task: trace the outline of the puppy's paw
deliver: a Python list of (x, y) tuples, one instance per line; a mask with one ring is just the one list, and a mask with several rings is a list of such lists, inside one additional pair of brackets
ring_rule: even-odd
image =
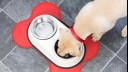
[(125, 28), (122, 32), (122, 37), (127, 37), (127, 30)]
[(95, 42), (100, 40), (101, 36), (97, 34), (93, 34), (92, 36), (93, 38), (91, 39)]

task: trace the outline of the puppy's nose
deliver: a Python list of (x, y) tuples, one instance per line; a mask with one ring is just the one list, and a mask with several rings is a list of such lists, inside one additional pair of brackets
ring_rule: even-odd
[(68, 58), (69, 57), (71, 56), (70, 53), (67, 53), (64, 57)]

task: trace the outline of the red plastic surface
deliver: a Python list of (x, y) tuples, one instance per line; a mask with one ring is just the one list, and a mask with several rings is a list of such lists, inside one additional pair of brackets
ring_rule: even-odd
[(35, 7), (32, 12), (32, 14), (30, 18), (26, 20), (20, 22), (16, 24), (16, 27), (15, 25), (12, 31), (12, 34), (13, 40), (19, 47), (24, 48), (32, 48), (32, 46), (29, 41), (27, 37), (27, 30), (29, 26), (29, 25), (32, 21), (33, 19), (40, 15), (46, 14), (51, 15), (55, 17), (60, 20), (61, 18), (61, 13), (59, 9), (56, 5), (49, 2), (42, 2), (44, 3), (40, 3), (36, 6)]
[(91, 60), (97, 56), (99, 49), (100, 45), (98, 41), (96, 42), (95, 43), (92, 39), (92, 36), (90, 36), (86, 39), (85, 43), (86, 47), (86, 54), (84, 60), (86, 62), (90, 61)]
[[(27, 30), (29, 26), (29, 25), (34, 18), (40, 15), (47, 14), (51, 15), (55, 17), (59, 20), (61, 20), (61, 13), (58, 7), (55, 5), (49, 2), (42, 2), (44, 3), (40, 3), (36, 6), (34, 8), (32, 12), (32, 14), (30, 18), (26, 20), (20, 22), (16, 24), (12, 31), (12, 34), (13, 40), (19, 47), (24, 48), (32, 48), (32, 46), (28, 39), (27, 34)], [(93, 42), (91, 37), (90, 35), (87, 39), (86, 44), (85, 42), (86, 46), (86, 54), (82, 62), (78, 65), (72, 68), (66, 69), (58, 67), (55, 65), (51, 63), (49, 63), (50, 71), (51, 72), (80, 72), (82, 67), (82, 63), (85, 62), (87, 62), (92, 59), (97, 55), (99, 48), (99, 42)]]
[(72, 68), (65, 69), (63, 68), (58, 67), (51, 63), (49, 63), (50, 71), (51, 72), (81, 72), (82, 67), (82, 63)]

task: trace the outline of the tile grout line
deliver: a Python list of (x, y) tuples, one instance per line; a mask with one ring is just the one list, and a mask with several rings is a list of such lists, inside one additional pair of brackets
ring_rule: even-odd
[(100, 72), (104, 72), (103, 71), (108, 65), (115, 57), (115, 54), (106, 64), (101, 70)]
[[(7, 58), (6, 57), (10, 55), (11, 52), (12, 54), (12, 50), (13, 51), (18, 47), (16, 46), (15, 45), (14, 49), (11, 50), (1, 61), (2, 64), (11, 72), (12, 72), (9, 68), (2, 63), (3, 60)], [(2, 10), (1, 8), (1, 13), (2, 11), (7, 15), (15, 22), (16, 22), (13, 18), (4, 11), (5, 8), (10, 5), (13, 1), (14, 0), (11, 0)], [(63, 0), (57, 5), (58, 7), (63, 1)], [(49, 68), (47, 68), (45, 72), (48, 72)], [(50, 1), (48, 0), (47, 0), (48, 2)], [(65, 15), (68, 17), (66, 14)], [(63, 12), (63, 14), (64, 14), (64, 13)], [(70, 19), (70, 18), (69, 17), (69, 19)]]
[(115, 57), (115, 53), (107, 47), (107, 46), (100, 42), (101, 46), (102, 45), (113, 54), (113, 56), (106, 64), (101, 70), (100, 72), (104, 72), (103, 71), (108, 65)]
[(110, 51), (116, 56), (117, 56), (117, 55), (124, 47), (127, 43), (127, 40), (120, 48), (117, 52), (118, 53), (115, 53), (105, 45), (104, 44), (100, 42), (100, 44), (101, 44)]
[(118, 56), (117, 55), (118, 58), (126, 64), (128, 63), (123, 60), (123, 59)]
[[(60, 12), (65, 15), (67, 18), (73, 22), (75, 22), (73, 20), (62, 11)], [(61, 2), (62, 4), (64, 0), (63, 0), (57, 5), (60, 6), (61, 4)]]
[(127, 43), (127, 40), (124, 44), (124, 46), (123, 44), (121, 48), (116, 54), (116, 56), (122, 61), (126, 64), (128, 63), (126, 62), (121, 58), (118, 56), (118, 53), (124, 48)]
[[(63, 0), (58, 4), (56, 5), (59, 6), (63, 1)], [(46, 1), (51, 2), (49, 0)]]
[(9, 17), (16, 23), (17, 23), (14, 19), (3, 10), (2, 11)]
[[(11, 72), (12, 72), (6, 65), (1, 62), (6, 58), (6, 57), (10, 55), (10, 53), (17, 47), (15, 46), (4, 58), (0, 61), (2, 65), (6, 68)], [(16, 21), (5, 12), (4, 9), (8, 6), (14, 1), (12, 0), (2, 9), (1, 8), (1, 13), (3, 11), (6, 15), (10, 17), (15, 23)]]
[(108, 50), (114, 54), (115, 54), (112, 50), (107, 47), (107, 46), (100, 42), (101, 46), (102, 45)]
[(127, 41), (124, 42), (124, 43), (117, 52), (118, 53), (115, 53), (105, 45), (104, 44), (100, 42), (101, 46), (102, 45), (110, 51), (117, 56), (117, 55), (123, 48), (127, 43)]
[(2, 62), (14, 51), (17, 47), (16, 45), (4, 58), (0, 61)]
[(56, 6), (60, 6), (61, 2), (62, 4), (64, 0), (63, 0)]
[(13, 2), (13, 0), (12, 0), (1, 10), (3, 10)]
[[(127, 41), (124, 43), (124, 46), (123, 44), (117, 53), (114, 53), (112, 50), (108, 49), (109, 48), (100, 42), (103, 46), (113, 53), (115, 55), (109, 60), (111, 61), (107, 61), (109, 62), (103, 67), (103, 70), (102, 68), (100, 72), (102, 72), (108, 65), (117, 55), (118, 58), (118, 55), (117, 54), (122, 50), (125, 45), (126, 45)], [(123, 61), (126, 65), (127, 63)], [(119, 59), (120, 59), (120, 58), (119, 57)], [(121, 60), (122, 60), (122, 59), (121, 58)]]
[(116, 54), (117, 55), (124, 47), (127, 43), (127, 40), (121, 47)]
[(64, 15), (68, 17), (73, 23), (74, 21), (73, 20), (62, 11), (61, 11)]
[[(63, 0), (58, 4), (56, 5), (59, 6), (63, 1)], [(49, 0), (46, 1), (51, 2)]]
[[(61, 11), (64, 15), (68, 17), (73, 23), (74, 21), (73, 20), (62, 11)], [(57, 5), (60, 6), (63, 2), (64, 0), (63, 0)]]
[[(73, 20), (62, 11), (60, 12), (65, 15), (67, 18), (73, 22), (75, 22)], [(61, 3), (58, 5), (59, 6)], [(63, 1), (62, 0), (62, 2), (63, 2)]]
[(1, 62), (0, 61), (1, 64), (11, 72), (12, 72), (6, 65)]
[(14, 0), (12, 0), (2, 9), (0, 10), (2, 11), (8, 16), (15, 22), (17, 23), (13, 18), (4, 11), (5, 8), (10, 5), (13, 1)]
[[(115, 54), (112, 50), (108, 49), (108, 47), (101, 43), (102, 45), (106, 47), (109, 51), (110, 51), (115, 55), (110, 59), (114, 60), (112, 58), (116, 57), (116, 56), (120, 59), (127, 64), (125, 61), (120, 58), (117, 54), (122, 50), (125, 45), (126, 44), (122, 45), (122, 46), (120, 50), (116, 53)], [(16, 22), (13, 18), (8, 15), (4, 10), (13, 0), (11, 1), (2, 9), (1, 10), (7, 14), (10, 18)], [(74, 21), (63, 12), (61, 11), (63, 14), (67, 16), (70, 20), (74, 22)], [(63, 1), (63, 0), (57, 5), (59, 6)], [(48, 67), (45, 72), (46, 72), (50, 69)], [(11, 53), (15, 48), (10, 52)], [(47, 0), (48, 2), (50, 1), (48, 0)], [(2, 62), (3, 60), (4, 60), (3, 58)], [(127, 43), (127, 42), (126, 41), (126, 43)], [(16, 46), (15, 45), (15, 47), (16, 47)], [(110, 60), (110, 62), (111, 62), (111, 61)], [(108, 63), (109, 65), (109, 62)], [(3, 64), (4, 63), (2, 63), (2, 64)], [(107, 66), (107, 65), (106, 64), (106, 66)], [(9, 70), (10, 70), (10, 69), (9, 68)], [(103, 68), (103, 70), (104, 70), (104, 69)], [(11, 70), (11, 72), (12, 72), (12, 71)]]
[(49, 68), (48, 68), (44, 71), (47, 72), (48, 72)]
[[(61, 11), (64, 15), (68, 17), (73, 23), (74, 21), (73, 20), (62, 11)], [(63, 2), (65, 0), (63, 0), (56, 6), (60, 6)], [(46, 1), (51, 2), (49, 0)]]

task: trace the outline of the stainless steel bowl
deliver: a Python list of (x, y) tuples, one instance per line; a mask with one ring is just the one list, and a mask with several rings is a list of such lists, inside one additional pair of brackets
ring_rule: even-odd
[(33, 20), (31, 24), (33, 24), (33, 27), (31, 31), (32, 31), (32, 33), (36, 38), (46, 40), (50, 38), (54, 35), (57, 30), (57, 25), (49, 16), (45, 15), (46, 16), (39, 16)]

